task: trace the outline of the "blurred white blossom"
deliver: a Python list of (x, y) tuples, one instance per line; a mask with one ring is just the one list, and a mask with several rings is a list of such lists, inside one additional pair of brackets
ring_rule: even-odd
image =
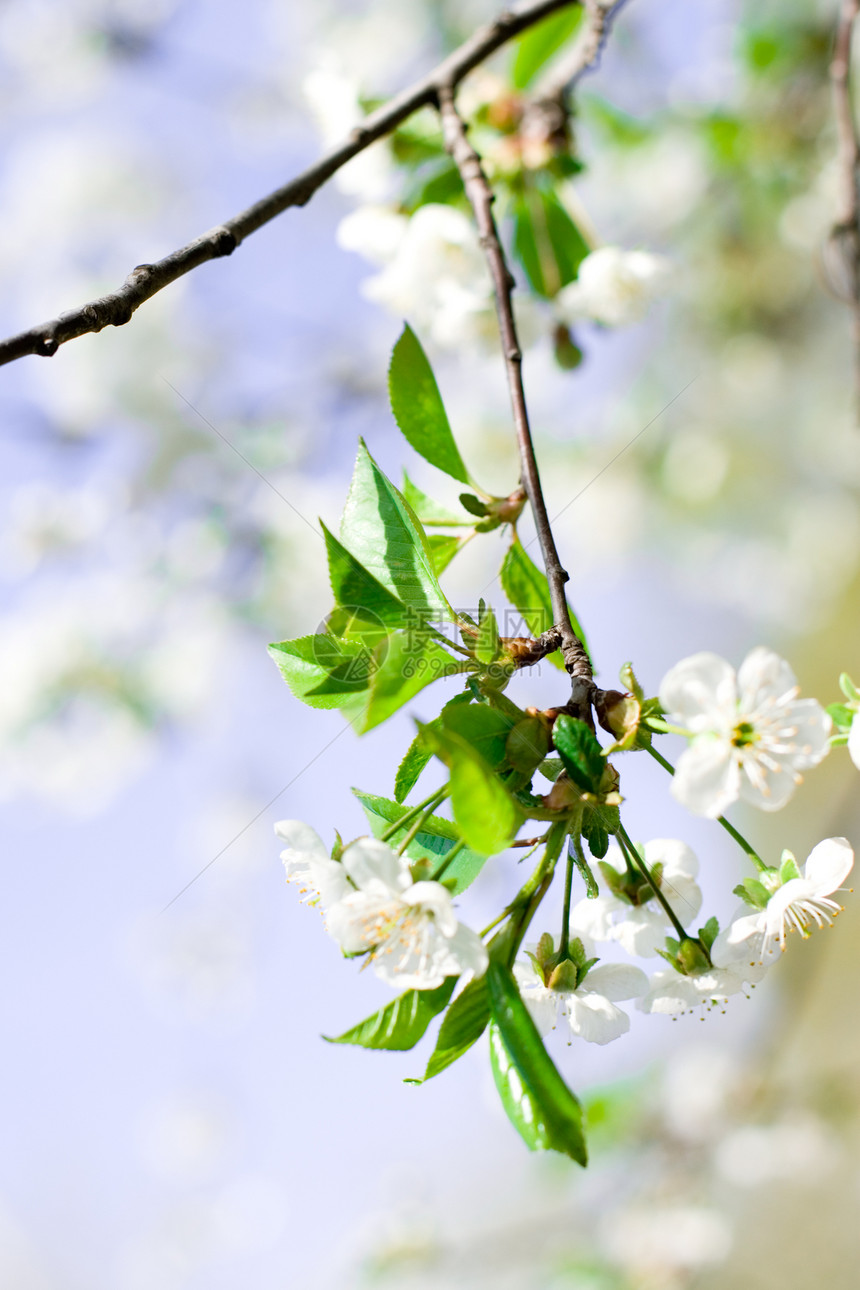
[(555, 310), (562, 321), (571, 325), (582, 319), (590, 319), (609, 327), (623, 326), (641, 321), (652, 302), (666, 290), (669, 276), (669, 262), (663, 258), (643, 251), (626, 251), (618, 247), (606, 246), (593, 251), (582, 260), (575, 280), (562, 289), (554, 301)]

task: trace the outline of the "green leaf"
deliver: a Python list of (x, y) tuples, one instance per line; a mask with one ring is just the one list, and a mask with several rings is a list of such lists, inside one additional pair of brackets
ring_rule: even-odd
[(553, 740), (570, 778), (582, 791), (597, 793), (606, 764), (600, 745), (593, 732), (585, 722), (562, 713), (553, 725)]
[(530, 185), (514, 205), (514, 248), (533, 290), (539, 295), (548, 299), (554, 297), (565, 286), (576, 278), (580, 263), (589, 254), (589, 246), (553, 191)]
[(410, 1050), (423, 1036), (431, 1020), (447, 1006), (458, 978), (453, 976), (448, 978), (434, 990), (408, 990), (379, 1011), (337, 1037), (322, 1036), (329, 1042), (352, 1044), (371, 1049)]
[(432, 1078), (461, 1057), (477, 1040), (486, 1028), (490, 1018), (490, 1008), (487, 978), (484, 976), (470, 982), (450, 1006), (439, 1030), (435, 1047), (422, 1078), (406, 1081), (418, 1084)]
[(475, 644), (475, 656), (479, 662), (490, 665), (500, 657), (500, 646), (499, 633), (496, 618), (491, 608), (481, 618), (478, 635)]
[(498, 769), (506, 763), (506, 746), (511, 727), (511, 720), (506, 715), (483, 703), (460, 704), (446, 707), (442, 715), (442, 723), (445, 728), (458, 735), (475, 749), (491, 768)]
[(429, 462), (462, 483), (469, 484), (470, 478), (455, 443), (443, 402), (430, 364), (417, 338), (407, 324), (393, 350), (389, 373), (389, 392), (392, 411), (399, 428), (413, 448)]
[(400, 492), (378, 467), (364, 444), (360, 442), (354, 472), (341, 523), (341, 541), (370, 574), (408, 609), (412, 627), (428, 619), (445, 619), (455, 617), (439, 584), (430, 547), (420, 523)]
[(378, 621), (388, 626), (400, 627), (410, 624), (410, 614), (405, 605), (373, 576), (342, 544), (321, 522), (328, 554), (330, 581), (337, 604), (351, 611), (354, 617), (372, 622)]
[[(524, 550), (519, 538), (515, 538), (505, 555), (500, 572), (502, 587), (509, 600), (522, 614), (529, 632), (536, 637), (554, 625), (550, 592), (546, 575), (540, 571)], [(571, 610), (571, 623), (576, 634), (587, 648), (587, 644), (581, 626)], [(560, 651), (547, 656), (551, 663), (564, 671), (564, 664)]]
[(450, 730), (432, 730), (423, 726), (422, 732), (433, 749), (449, 768), (451, 801), (454, 818), (468, 846), (487, 857), (508, 848), (524, 818), (508, 791), (497, 777), (492, 768), (467, 740)]
[(370, 697), (362, 733), (382, 723), (428, 685), (439, 678), (455, 674), (464, 669), (465, 661), (455, 660), (437, 639), (417, 631), (406, 631), (392, 634), (383, 647), (385, 651), (381, 662), (373, 673), (370, 685)]
[[(581, 850), (581, 844), (577, 847), (571, 838), (568, 844), (568, 853), (584, 882), (587, 898), (594, 899), (599, 895), (599, 887), (592, 871)], [(605, 848), (603, 854), (605, 855)]]
[(462, 514), (456, 514), (441, 504), (436, 502), (414, 484), (408, 474), (404, 470), (402, 493), (405, 500), (425, 526), (429, 524), (443, 526), (461, 526), (465, 524)]
[(582, 7), (574, 6), (548, 17), (536, 24), (519, 37), (514, 45), (511, 74), (515, 89), (525, 89), (543, 67), (576, 32), (582, 22)]
[(496, 1085), (509, 1118), (532, 1151), (550, 1149), (566, 1154), (583, 1166), (587, 1165), (587, 1151), (583, 1127), (583, 1113), (580, 1103), (564, 1082), (548, 1054), (532, 1019), (520, 996), (511, 970), (491, 959), (487, 974), (491, 1010), (490, 1039), (491, 1064)]
[(411, 743), (398, 768), (395, 780), (394, 797), (396, 802), (403, 803), (420, 776), (423, 770), (432, 758), (433, 754), (422, 742), (420, 736), (416, 736)]
[[(293, 694), (311, 707), (326, 709), (339, 708), (350, 716), (362, 710), (366, 704), (368, 677), (366, 666), (368, 650), (361, 642), (345, 642), (323, 633), (269, 645), (269, 651)], [(354, 665), (356, 685), (351, 689), (345, 687), (333, 692), (319, 692), (319, 688), (338, 669), (347, 669)]]
[[(452, 821), (436, 816), (430, 816), (409, 846), (406, 853), (411, 860), (426, 860), (436, 864), (444, 858), (461, 836), (459, 829)], [(378, 837), (411, 809), (398, 802), (363, 792), (354, 788), (353, 792), (360, 802), (367, 816), (374, 835)], [(446, 884), (451, 883), (452, 894), (456, 895), (467, 889), (476, 878), (486, 862), (486, 857), (467, 846), (456, 855), (445, 871), (444, 877)], [(403, 828), (396, 831), (387, 841), (396, 848), (405, 835), (412, 821), (408, 821)]]
[(448, 566), (464, 544), (465, 539), (457, 535), (437, 534), (428, 534), (428, 541), (431, 552), (436, 573), (440, 575)]
[(599, 818), (597, 812), (587, 807), (583, 813), (582, 834), (586, 840), (592, 857), (598, 860), (603, 859), (607, 853), (609, 842), (609, 836), (603, 820)]
[(545, 759), (550, 745), (550, 736), (546, 721), (536, 716), (530, 716), (519, 722), (511, 729), (506, 742), (506, 758), (514, 768), (530, 777), (534, 771)]

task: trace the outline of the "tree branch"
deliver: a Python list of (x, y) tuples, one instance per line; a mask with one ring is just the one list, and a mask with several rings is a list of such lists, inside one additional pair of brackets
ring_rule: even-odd
[(138, 265), (118, 289), (0, 343), (0, 365), (30, 354), (51, 357), (62, 344), (80, 336), (127, 323), (138, 307), (166, 286), (207, 261), (230, 255), (243, 240), (290, 207), (305, 205), (317, 190), (353, 157), (390, 132), (420, 108), (436, 103), (440, 86), (455, 86), (472, 70), (511, 39), (549, 15), (582, 0), (525, 0), (476, 32), (426, 76), (366, 117), (345, 141), (291, 181), (232, 218), (155, 263)]
[(458, 169), (475, 216), (481, 242), (492, 278), (497, 315), (520, 456), (523, 485), (533, 512), (550, 591), (554, 625), (560, 635), (562, 653), (573, 684), (572, 703), (589, 715), (594, 687), (588, 655), (572, 626), (564, 588), (570, 576), (560, 562), (543, 495), (530, 429), (522, 376), (522, 359), (513, 312), (512, 293), (515, 283), (508, 267), (492, 213), (493, 194), (477, 153), (469, 142), (465, 125), (454, 103), (454, 85), (449, 83), (439, 87), (438, 98), (445, 144)]
[(841, 282), (834, 285), (852, 309), (852, 323), (855, 417), (860, 421), (860, 204), (858, 200), (858, 167), (860, 163), (860, 146), (852, 101), (851, 62), (854, 29), (860, 10), (860, 0), (842, 0), (830, 70), (838, 145), (837, 161), (839, 189), (836, 219), (830, 234), (830, 242), (838, 253)]

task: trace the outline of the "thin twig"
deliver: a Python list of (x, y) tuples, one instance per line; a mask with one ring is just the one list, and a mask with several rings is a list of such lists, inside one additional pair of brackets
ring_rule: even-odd
[(304, 206), (317, 190), (351, 159), (421, 108), (435, 103), (440, 86), (454, 86), (504, 44), (545, 17), (581, 0), (529, 0), (501, 14), (495, 21), (481, 28), (426, 76), (369, 115), (353, 130), (347, 139), (298, 176), (232, 218), (156, 262), (136, 266), (118, 289), (0, 343), (0, 365), (30, 354), (51, 357), (63, 343), (109, 325), (120, 326), (128, 322), (138, 307), (165, 287), (203, 263), (231, 254), (247, 237), (292, 206)]
[(547, 71), (537, 82), (534, 92), (536, 100), (563, 99), (574, 90), (583, 76), (598, 67), (615, 19), (628, 0), (583, 0), (584, 16), (582, 27), (568, 54), (554, 61)]
[(572, 702), (590, 713), (590, 698), (594, 688), (588, 656), (572, 625), (564, 589), (569, 575), (560, 562), (543, 495), (530, 429), (522, 376), (522, 355), (517, 335), (512, 303), (513, 278), (509, 270), (492, 213), (493, 194), (477, 154), (468, 139), (465, 125), (455, 105), (453, 83), (439, 87), (438, 100), (446, 148), (456, 164), (477, 223), (480, 239), (492, 278), (497, 315), (519, 450), (523, 485), (533, 512), (551, 596), (554, 625), (560, 635), (562, 655), (573, 682)]
[(842, 0), (830, 70), (838, 144), (837, 160), (839, 189), (836, 219), (829, 239), (838, 254), (841, 283), (836, 284), (852, 311), (852, 322), (855, 416), (860, 422), (860, 202), (858, 198), (858, 168), (860, 164), (860, 149), (851, 91), (851, 60), (854, 29), (860, 8), (860, 0)]

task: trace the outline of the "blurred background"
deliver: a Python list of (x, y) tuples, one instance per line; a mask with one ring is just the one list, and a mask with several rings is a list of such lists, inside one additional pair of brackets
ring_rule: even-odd
[[(0, 1155), (0, 1286), (15, 1290), (219, 1290), (233, 1286), (657, 1290), (857, 1284), (858, 916), (849, 902), (838, 931), (798, 944), (755, 994), (703, 1019), (633, 1015), (631, 1034), (608, 1048), (555, 1046), (560, 1069), (589, 1102), (594, 1161), (585, 1175), (564, 1159), (530, 1157), (500, 1110), (481, 1046), (426, 1088), (401, 1083), (421, 1071), (425, 1053), (377, 1054), (324, 1044), (390, 996), (379, 982), (353, 970), (285, 883), (272, 823), (300, 816), (329, 842), (367, 829), (350, 787), (387, 795), (412, 723), (404, 714), (359, 741), (338, 715), (304, 709), (281, 682), (265, 644), (312, 631), (330, 608), (317, 517), (336, 526), (360, 433), (382, 465), (451, 504), (457, 492), (400, 441), (386, 402), (387, 357), (411, 305), (408, 274), (392, 286), (340, 225), (371, 206), (404, 222), (429, 203), (460, 211), (429, 121), (366, 154), (312, 200), (257, 233), (231, 258), (202, 267), (143, 306), (129, 326), (71, 342), (49, 361), (29, 357), (1, 371), (0, 719), (4, 844), (0, 944), (3, 1151)], [(836, 205), (835, 143), (827, 78), (836, 0), (631, 0), (619, 17), (599, 71), (582, 84), (571, 144), (547, 158), (517, 154), (516, 123), (490, 106), (530, 87), (534, 47), (504, 52), (462, 89), (498, 183), (503, 230), (521, 249), (523, 195), (557, 204), (584, 241), (645, 249), (669, 260), (668, 286), (643, 322), (623, 327), (559, 323), (556, 282), (520, 254), (526, 376), (551, 515), (604, 685), (631, 658), (648, 694), (675, 660), (705, 647), (734, 660), (761, 642), (789, 657), (806, 693), (833, 703), (841, 669), (859, 678), (860, 453), (852, 417), (849, 313), (828, 288), (824, 248)], [(5, 0), (1, 7), (0, 332), (9, 335), (118, 285), (133, 265), (158, 258), (278, 186), (351, 126), (362, 106), (405, 85), (497, 9), (491, 0), (320, 0), (313, 6), (264, 0)], [(518, 479), (502, 370), (478, 311), (421, 303), (410, 318), (432, 354), (455, 431), (477, 478), (506, 494)], [(720, 830), (675, 806), (657, 766), (620, 764), (635, 837), (684, 836), (701, 858), (707, 912), (730, 916), (741, 866)], [(801, 861), (822, 836), (860, 837), (860, 779), (843, 752), (809, 775), (810, 788), (777, 817), (736, 818), (768, 856), (789, 845)], [(459, 556), (446, 580), (454, 604), (504, 603), (494, 575), (504, 546), (491, 535)], [(466, 920), (479, 927), (518, 884), (513, 861), (500, 860), (468, 893)], [(556, 703), (559, 677), (548, 666), (514, 682), (518, 702)], [(469, 275), (468, 256), (450, 254), (444, 273)], [(427, 693), (412, 712), (432, 716)]]

